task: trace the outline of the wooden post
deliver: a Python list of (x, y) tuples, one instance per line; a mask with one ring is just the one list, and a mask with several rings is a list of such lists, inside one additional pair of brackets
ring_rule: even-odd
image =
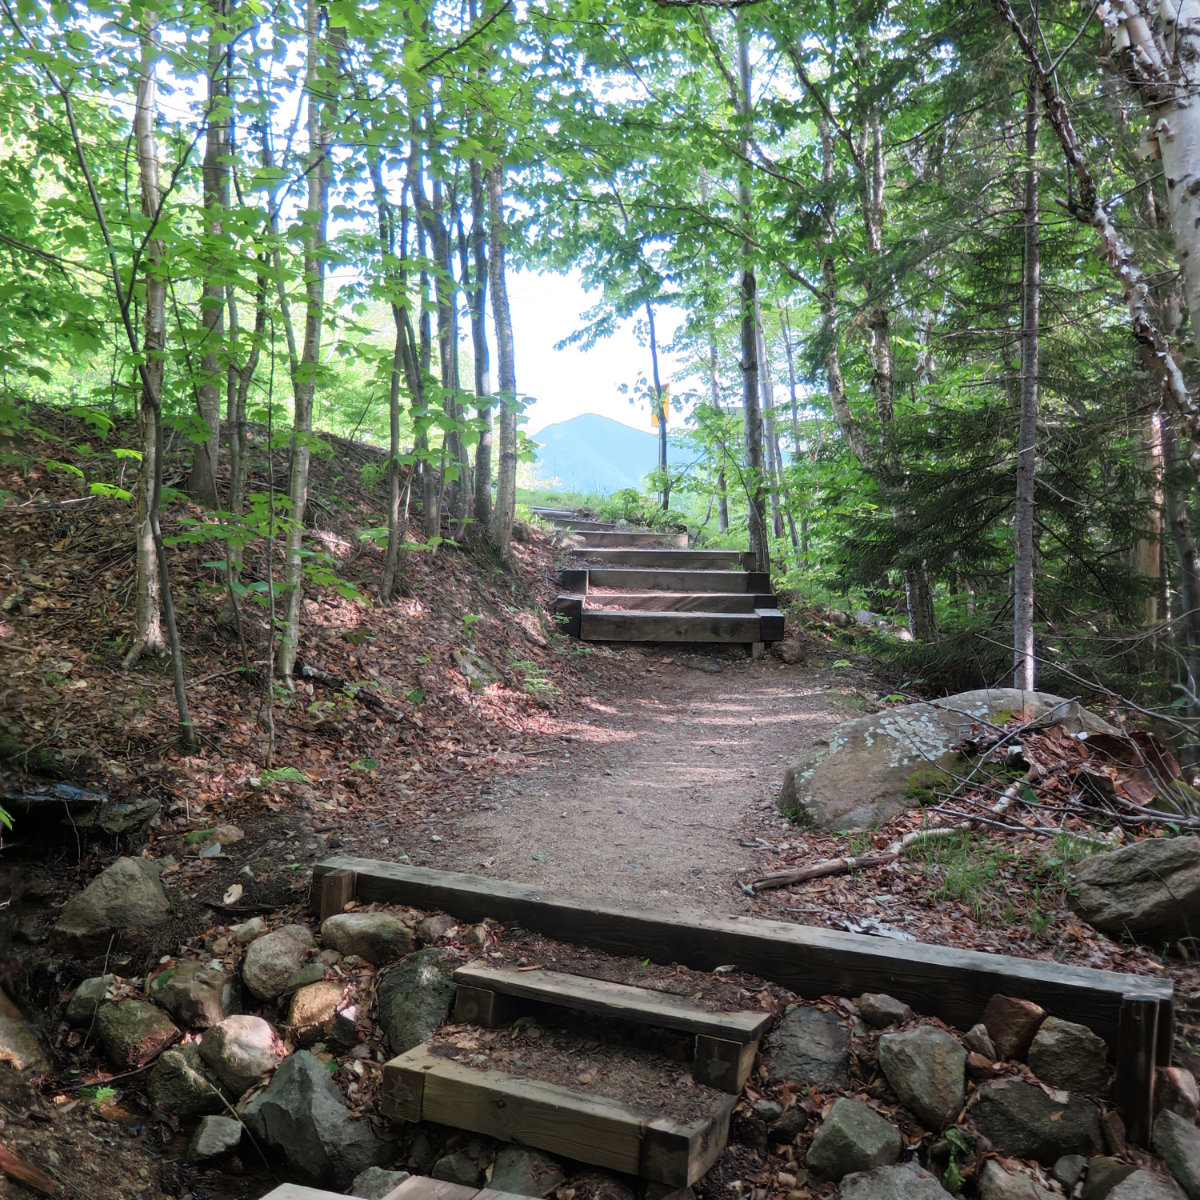
[(566, 568), (560, 572), (560, 582), (565, 592), (580, 595), (586, 595), (589, 589), (589, 568)]
[(344, 912), (347, 904), (355, 899), (357, 879), (356, 872), (349, 869), (338, 869), (327, 873), (320, 878), (319, 889), (314, 889), (313, 906), (321, 922), (331, 916)]
[(561, 632), (576, 639), (580, 638), (584, 597), (577, 594), (570, 595), (564, 594), (556, 597), (554, 604), (555, 613)]
[(1117, 1070), (1114, 1099), (1124, 1118), (1128, 1141), (1142, 1147), (1149, 1147), (1153, 1121), (1153, 1098), (1160, 997), (1146, 992), (1127, 992), (1121, 1000), (1117, 1054)]

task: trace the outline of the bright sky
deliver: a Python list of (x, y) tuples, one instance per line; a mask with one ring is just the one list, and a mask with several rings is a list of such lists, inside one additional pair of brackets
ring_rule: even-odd
[[(628, 321), (617, 334), (586, 351), (574, 345), (557, 351), (554, 345), (583, 325), (582, 312), (592, 306), (595, 294), (586, 293), (576, 275), (565, 276), (511, 271), (507, 279), (514, 331), (514, 349), (518, 391), (537, 399), (528, 403), (525, 430), (533, 435), (547, 426), (591, 411), (650, 433), (649, 405), (644, 402), (633, 404), (618, 389), (623, 382), (633, 392), (639, 373), (651, 378), (650, 348), (640, 345)], [(672, 338), (680, 317), (666, 308), (655, 317), (660, 344)], [(668, 383), (675, 366), (672, 360), (660, 352), (660, 372), (664, 384)]]

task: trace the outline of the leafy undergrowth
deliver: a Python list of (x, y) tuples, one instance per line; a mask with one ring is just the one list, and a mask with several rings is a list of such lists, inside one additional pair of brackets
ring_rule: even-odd
[[(270, 616), (261, 605), (243, 602), (242, 615), (253, 670), (246, 674), (235, 635), (223, 615), (222, 573), (209, 565), (223, 553), (220, 541), (176, 545), (169, 555), (192, 711), (203, 744), (195, 755), (180, 754), (168, 665), (147, 659), (128, 672), (120, 670), (133, 619), (133, 512), (127, 501), (89, 494), (91, 483), (119, 483), (122, 460), (98, 451), (93, 434), (74, 416), (42, 412), (38, 432), (23, 437), (0, 469), (4, 552), (0, 565), (0, 651), (5, 658), (0, 697), (4, 757), (15, 770), (161, 799), (168, 819), (198, 820), (234, 805), (353, 811), (369, 793), (419, 800), (478, 771), (513, 768), (570, 706), (570, 689), (585, 663), (545, 616), (555, 570), (551, 545), (536, 529), (514, 547), (515, 563), (507, 568), (485, 551), (449, 545), (405, 556), (402, 597), (386, 607), (376, 600), (383, 548), (359, 532), (380, 526), (383, 500), (378, 454), (337, 439), (337, 456), (313, 458), (314, 547), (346, 586), (307, 586), (300, 660), (318, 674), (275, 696), (273, 755), (269, 772), (265, 676)], [(500, 674), (500, 685), (479, 689), (451, 657), (455, 650), (477, 652)], [(164, 513), (164, 533), (169, 539), (207, 519), (204, 511), (181, 498)], [(243, 583), (251, 589), (268, 578), (265, 538), (244, 547)], [(132, 440), (132, 430), (117, 427), (108, 434), (107, 447)], [(275, 452), (276, 488), (286, 476), (285, 454)], [(250, 486), (266, 486), (264, 461), (259, 461)], [(362, 688), (358, 700), (330, 680)], [(166, 471), (178, 479), (183, 465), (170, 458)], [(272, 573), (281, 571), (277, 546)]]

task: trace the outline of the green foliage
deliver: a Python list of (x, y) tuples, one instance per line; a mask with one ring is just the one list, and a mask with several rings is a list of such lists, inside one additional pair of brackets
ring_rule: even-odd
[(295, 767), (265, 768), (261, 773), (260, 778), (265, 785), (283, 782), (291, 782), (306, 783), (311, 782), (306, 774)]
[(558, 695), (558, 688), (548, 677), (545, 669), (531, 660), (511, 660), (510, 667), (519, 677), (521, 690), (527, 694), (545, 696)]

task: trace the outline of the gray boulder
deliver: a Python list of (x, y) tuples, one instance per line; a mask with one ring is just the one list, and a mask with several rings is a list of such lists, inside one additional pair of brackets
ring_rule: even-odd
[(982, 1023), (993, 1044), (996, 1056), (1005, 1060), (1015, 1060), (1024, 1058), (1041, 1024), (1046, 1018), (1045, 1010), (1033, 1002), (1022, 998), (996, 994), (991, 997), (982, 1016)]
[(937, 789), (951, 786), (953, 774), (961, 773), (961, 760), (951, 747), (968, 736), (974, 723), (982, 720), (1000, 724), (1019, 711), (1036, 718), (1052, 711), (1076, 730), (1115, 732), (1111, 727), (1073, 702), (1049, 694), (1002, 688), (966, 692), (935, 701), (899, 707), (841, 724), (824, 744), (800, 757), (786, 772), (778, 807), (800, 824), (826, 830), (857, 830), (873, 827), (925, 802)]
[(448, 1017), (456, 988), (452, 975), (456, 965), (444, 949), (426, 948), (412, 954), (382, 975), (378, 987), (378, 1006), (379, 1022), (393, 1051), (400, 1054), (428, 1039)]
[(181, 1032), (162, 1010), (145, 1001), (129, 999), (101, 1004), (96, 1019), (96, 1033), (109, 1061), (119, 1068), (126, 1069), (142, 1066), (180, 1038)]
[(373, 1165), (355, 1177), (350, 1186), (349, 1195), (365, 1200), (380, 1200), (410, 1177), (410, 1173), (402, 1170), (389, 1170)]
[(1108, 1049), (1105, 1040), (1085, 1026), (1049, 1016), (1041, 1025), (1029, 1049), (1027, 1060), (1032, 1071), (1043, 1082), (1053, 1087), (1098, 1096), (1107, 1094), (1109, 1084)]
[(984, 1164), (979, 1176), (977, 1188), (979, 1200), (1061, 1200), (1062, 1193), (1056, 1189), (1046, 1187), (1024, 1172), (1009, 1172), (994, 1159), (989, 1159)]
[(300, 1044), (306, 1044), (326, 1035), (332, 1028), (338, 1014), (338, 1010), (346, 995), (346, 983), (335, 980), (324, 980), (303, 986), (293, 993), (288, 1004), (286, 1020)]
[(184, 1027), (202, 1029), (218, 1023), (234, 1011), (237, 1000), (237, 983), (235, 975), (225, 968), (194, 961), (186, 961), (165, 969), (150, 977), (147, 989), (152, 999)]
[(154, 1105), (169, 1115), (184, 1117), (220, 1112), (225, 1106), (218, 1085), (205, 1074), (198, 1046), (192, 1042), (165, 1050), (154, 1064), (147, 1079), (147, 1091)]
[(1172, 1180), (1161, 1180), (1146, 1170), (1134, 1170), (1106, 1194), (1108, 1200), (1185, 1200), (1186, 1193)]
[(289, 980), (304, 963), (308, 950), (313, 944), (312, 934), (305, 926), (290, 925), (259, 937), (248, 945), (243, 963), (242, 975), (248, 989), (257, 998), (263, 1000), (275, 999), (283, 993)]
[(1102, 1152), (1103, 1143), (1098, 1112), (1091, 1103), (1071, 1095), (1061, 1102), (1053, 1099), (1040, 1087), (1020, 1079), (1006, 1078), (983, 1083), (976, 1091), (969, 1112), (977, 1130), (991, 1141), (1001, 1153), (1035, 1160), (1048, 1168), (1065, 1155), (1078, 1153), (1088, 1157)]
[(897, 1165), (880, 1167), (867, 1172), (848, 1175), (842, 1181), (837, 1194), (839, 1200), (949, 1200), (951, 1194), (945, 1190), (934, 1176), (913, 1162)]
[(1081, 1194), (1081, 1200), (1104, 1200), (1117, 1185), (1136, 1170), (1133, 1165), (1109, 1156), (1099, 1156), (1089, 1160)]
[(767, 1054), (768, 1078), (771, 1083), (791, 1081), (802, 1085), (828, 1089), (843, 1087), (848, 1080), (849, 1034), (836, 1015), (810, 1006), (799, 1006), (786, 1015), (769, 1040)]
[(867, 1025), (873, 1028), (885, 1028), (891, 1025), (902, 1024), (913, 1018), (913, 1011), (909, 1005), (889, 995), (882, 993), (865, 993), (857, 999), (859, 1014)]
[(282, 1157), (291, 1171), (317, 1185), (333, 1183), (343, 1188), (368, 1167), (381, 1165), (390, 1160), (395, 1150), (394, 1144), (376, 1137), (368, 1121), (352, 1119), (340, 1092), (325, 1067), (314, 1055), (301, 1049), (280, 1064), (266, 1089), (251, 1099), (241, 1114), (249, 1130), (268, 1150)]
[(416, 938), (423, 944), (429, 944), (437, 942), (457, 928), (458, 922), (446, 913), (430, 915), (422, 920), (416, 928)]
[(952, 1122), (964, 1105), (966, 1052), (955, 1037), (933, 1026), (924, 1025), (912, 1030), (884, 1035), (880, 1038), (878, 1051), (881, 1070), (902, 1104), (930, 1128), (940, 1131)]
[(169, 919), (169, 904), (159, 878), (159, 864), (146, 859), (122, 858), (113, 863), (63, 906), (54, 928), (55, 939), (78, 954), (103, 953), (114, 934), (118, 945), (132, 946)]
[(467, 1150), (456, 1150), (437, 1159), (430, 1171), (432, 1178), (466, 1187), (480, 1187), (485, 1179), (485, 1165)]
[(188, 1147), (188, 1159), (193, 1162), (200, 1162), (217, 1157), (235, 1150), (240, 1143), (243, 1130), (242, 1122), (234, 1118), (220, 1115), (210, 1115), (203, 1118), (194, 1132)]
[(329, 917), (322, 923), (320, 932), (323, 944), (345, 955), (355, 954), (372, 964), (392, 962), (412, 952), (416, 946), (413, 931), (401, 918), (387, 912), (346, 912)]
[(532, 1197), (545, 1197), (563, 1182), (565, 1175), (557, 1161), (539, 1151), (515, 1145), (506, 1145), (499, 1150), (495, 1159), (490, 1186), (494, 1190)]
[(18, 1072), (31, 1071), (47, 1071), (48, 1064), (32, 1024), (2, 990), (0, 990), (0, 1064), (6, 1064)]
[(894, 1163), (900, 1154), (902, 1139), (900, 1133), (891, 1123), (860, 1101), (839, 1096), (814, 1137), (807, 1152), (806, 1165), (820, 1176), (835, 1180), (853, 1172), (859, 1172)]
[(264, 1078), (276, 1065), (284, 1051), (270, 1024), (259, 1016), (232, 1015), (208, 1029), (200, 1041), (200, 1055), (230, 1090), (239, 1096)]
[(66, 1018), (73, 1026), (88, 1027), (94, 1019), (110, 985), (115, 982), (117, 977), (111, 973), (83, 980), (77, 987), (66, 1007)]
[(1191, 1200), (1200, 1200), (1200, 1133), (1195, 1124), (1170, 1111), (1163, 1111), (1155, 1118), (1152, 1135), (1153, 1148), (1165, 1161), (1173, 1176)]
[(1075, 868), (1073, 889), (1067, 893), (1072, 908), (1082, 919), (1114, 938), (1130, 937), (1157, 947), (1194, 935), (1200, 927), (1200, 836), (1169, 838), (1150, 838), (1086, 858)]
[(1200, 1109), (1200, 1089), (1194, 1075), (1183, 1067), (1161, 1067), (1156, 1070), (1154, 1101), (1155, 1112), (1168, 1109), (1189, 1120), (1194, 1119)]

